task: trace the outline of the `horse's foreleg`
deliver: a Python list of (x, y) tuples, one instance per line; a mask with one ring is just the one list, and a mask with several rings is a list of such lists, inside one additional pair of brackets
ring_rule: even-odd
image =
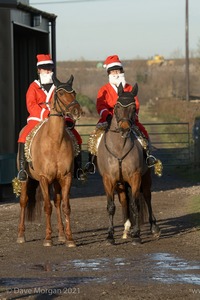
[(44, 209), (46, 217), (46, 234), (45, 239), (43, 243), (44, 246), (52, 246), (51, 234), (52, 234), (51, 222), (52, 206), (50, 199), (49, 190), (49, 186), (47, 178), (43, 176), (42, 175), (39, 181), (40, 185), (44, 200)]
[(61, 211), (61, 190), (60, 186), (56, 181), (54, 184), (54, 203), (56, 210), (57, 218), (58, 236), (58, 242), (63, 243), (65, 243), (66, 240), (64, 232), (64, 228), (62, 220)]
[(62, 193), (62, 203), (63, 201), (62, 207), (66, 223), (66, 240), (67, 238), (66, 245), (69, 247), (75, 247), (76, 245), (73, 239), (72, 234), (70, 220), (70, 214), (71, 212), (69, 195), (72, 181), (72, 173), (68, 173), (60, 182)]
[(114, 197), (114, 189), (112, 184), (110, 180), (106, 177), (104, 177), (103, 180), (105, 190), (107, 197), (107, 209), (109, 217), (109, 224), (107, 240), (109, 243), (113, 244), (115, 243), (114, 236), (114, 231), (113, 220), (115, 212), (116, 206), (115, 208)]
[(159, 227), (156, 223), (156, 219), (154, 215), (152, 210), (151, 199), (151, 174), (149, 169), (146, 174), (142, 177), (142, 192), (146, 203), (148, 208), (149, 218), (150, 228), (151, 232), (155, 238), (157, 238), (159, 237), (161, 232)]
[(24, 243), (25, 241), (25, 209), (27, 205), (28, 200), (27, 191), (27, 182), (21, 182), (21, 187), (20, 204), (20, 216), (18, 228), (18, 232), (17, 243)]
[(119, 200), (120, 203), (122, 207), (122, 214), (124, 225), (124, 229), (122, 237), (122, 239), (126, 239), (128, 238), (128, 234), (130, 230), (131, 224), (130, 219), (129, 221), (128, 206), (128, 201), (126, 193), (123, 186), (119, 186), (117, 189)]
[(131, 184), (130, 182), (132, 197), (131, 196), (130, 199), (129, 206), (132, 223), (131, 234), (132, 239), (132, 243), (135, 245), (136, 244), (141, 243), (140, 234), (139, 214), (139, 196), (141, 180), (141, 175), (139, 172), (135, 172), (132, 177), (131, 180)]

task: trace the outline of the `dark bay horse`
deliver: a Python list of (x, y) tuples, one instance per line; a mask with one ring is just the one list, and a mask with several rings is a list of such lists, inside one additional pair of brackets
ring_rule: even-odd
[[(72, 87), (74, 77), (72, 75), (66, 83), (62, 83), (54, 76), (53, 81), (55, 86), (54, 97), (51, 101), (49, 118), (38, 128), (31, 139), (30, 145), (26, 147), (29, 152), (29, 163), (27, 171), (28, 175), (27, 181), (21, 183), (20, 205), (21, 209), (18, 230), (18, 235), (17, 242), (21, 243), (25, 242), (25, 208), (27, 207), (29, 215), (31, 216), (36, 205), (31, 203), (38, 200), (37, 194), (35, 190), (38, 181), (44, 202), (44, 208), (46, 219), (46, 233), (44, 242), (44, 246), (52, 246), (51, 236), (52, 232), (51, 223), (52, 206), (50, 198), (50, 186), (54, 186), (54, 204), (56, 209), (58, 224), (58, 238), (61, 243), (67, 241), (66, 245), (73, 247), (75, 244), (72, 235), (70, 223), (70, 207), (69, 196), (72, 180), (74, 156), (74, 150), (71, 138), (67, 130), (65, 130), (65, 122), (64, 118), (67, 114), (74, 119), (78, 119), (82, 112), (79, 104), (76, 99), (76, 94)], [(64, 227), (62, 222), (61, 209), (61, 199), (62, 201), (62, 208), (66, 224), (66, 228), (64, 233)]]
[[(145, 213), (145, 205), (148, 208), (150, 227), (152, 234), (157, 237), (161, 234), (152, 211), (151, 200), (151, 171), (148, 167), (145, 160), (143, 148), (134, 133), (133, 129), (135, 114), (135, 104), (134, 97), (137, 95), (138, 89), (137, 83), (131, 92), (124, 92), (122, 85), (119, 86), (118, 91), (118, 99), (114, 109), (114, 114), (110, 125), (102, 137), (98, 148), (97, 157), (97, 161), (98, 169), (102, 177), (107, 199), (107, 209), (109, 216), (109, 226), (107, 239), (110, 243), (114, 243), (114, 230), (113, 221), (115, 210), (114, 196), (117, 192), (122, 207), (124, 222), (124, 229), (123, 238), (127, 238), (127, 234), (130, 230), (133, 244), (139, 243), (141, 242), (140, 233), (140, 216)], [(142, 198), (145, 203), (142, 203)], [(141, 191), (143, 196), (141, 198)]]

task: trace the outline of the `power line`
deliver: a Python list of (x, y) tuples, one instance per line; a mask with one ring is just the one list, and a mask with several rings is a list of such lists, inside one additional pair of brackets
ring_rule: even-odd
[(58, 1), (42, 2), (32, 2), (29, 4), (34, 5), (40, 5), (49, 4), (47, 5), (52, 4), (62, 4), (73, 3), (88, 2), (104, 1), (108, 1), (106, 0), (76, 0), (72, 1), (74, 0), (70, 0), (68, 1)]

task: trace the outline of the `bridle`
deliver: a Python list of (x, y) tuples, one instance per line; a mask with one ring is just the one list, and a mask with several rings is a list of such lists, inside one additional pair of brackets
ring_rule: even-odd
[(56, 113), (50, 113), (49, 116), (56, 116), (61, 117), (68, 116), (74, 120), (80, 118), (80, 114), (79, 113), (77, 118), (76, 118), (73, 113), (70, 112), (69, 108), (78, 104), (79, 104), (77, 100), (75, 99), (70, 103), (68, 104), (64, 103), (64, 101), (59, 97), (58, 93), (61, 89), (62, 90), (69, 94), (73, 94), (75, 96), (76, 94), (74, 90), (68, 87), (63, 87), (59, 86), (59, 87), (55, 89), (52, 109), (56, 111)]
[[(109, 130), (114, 132), (121, 133), (121, 137), (123, 138), (127, 138), (129, 137), (132, 130), (132, 127), (134, 123), (135, 115), (135, 110), (133, 109), (131, 109), (131, 115), (130, 115), (127, 117), (120, 117), (120, 116), (117, 109), (119, 106), (123, 108), (127, 108), (133, 106), (135, 106), (135, 104), (132, 100), (130, 103), (126, 104), (122, 104), (122, 103), (118, 101), (114, 107), (114, 114), (116, 119), (117, 125), (117, 126), (114, 130), (110, 129)], [(124, 123), (122, 122), (127, 122), (129, 126), (128, 127), (127, 129), (120, 127), (119, 123)]]

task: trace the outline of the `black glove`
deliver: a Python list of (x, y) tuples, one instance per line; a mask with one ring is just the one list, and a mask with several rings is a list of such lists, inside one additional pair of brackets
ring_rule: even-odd
[(112, 119), (112, 115), (110, 113), (106, 118), (106, 120), (109, 126), (111, 123)]

